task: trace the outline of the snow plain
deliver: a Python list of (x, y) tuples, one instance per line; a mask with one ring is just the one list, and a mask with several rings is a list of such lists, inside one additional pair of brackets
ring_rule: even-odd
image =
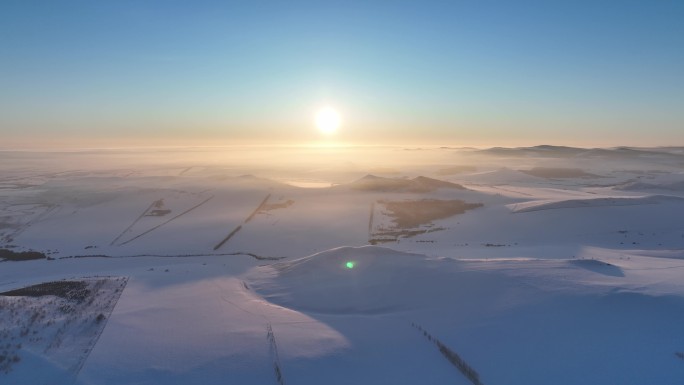
[[(0, 307), (0, 348), (11, 349), (10, 364), (0, 375), (0, 383), (17, 384), (472, 384), (682, 384), (684, 370), (684, 148), (625, 148), (597, 149), (539, 146), (513, 149), (395, 148), (205, 148), (90, 150), (56, 152), (0, 151), (0, 248), (16, 253), (32, 250), (44, 253), (47, 258), (0, 263), (0, 299), (25, 304), (22, 312)], [(62, 280), (126, 282), (122, 293), (92, 291), (103, 304), (119, 298), (111, 308), (87, 308), (66, 318), (62, 307), (49, 308), (50, 328), (21, 335), (35, 309), (45, 308), (54, 295), (11, 297), (1, 293)], [(44, 348), (59, 337), (59, 349)], [(100, 311), (108, 316), (93, 321)], [(69, 299), (56, 298), (58, 306)]]

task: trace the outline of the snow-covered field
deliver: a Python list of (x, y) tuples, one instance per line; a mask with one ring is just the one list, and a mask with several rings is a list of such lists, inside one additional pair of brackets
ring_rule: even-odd
[(478, 150), (447, 148), (184, 148), (153, 150), (89, 150), (56, 152), (0, 151), (0, 383), (15, 384), (541, 384), (682, 384), (684, 377), (684, 148), (633, 148), (587, 149), (539, 146), (527, 148)]

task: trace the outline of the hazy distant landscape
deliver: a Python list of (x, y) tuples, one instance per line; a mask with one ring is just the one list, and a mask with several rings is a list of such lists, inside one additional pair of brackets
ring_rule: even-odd
[[(158, 150), (56, 151), (0, 151), (0, 302), (3, 382), (15, 384), (58, 383), (281, 383), (304, 384), (395, 383), (572, 384), (583, 383), (678, 384), (684, 375), (684, 285), (681, 279), (684, 267), (684, 147), (592, 149), (540, 146), (535, 147), (478, 149), (377, 147), (301, 148), (185, 148)], [(276, 167), (264, 167), (260, 154), (266, 153)]]
[(357, 1), (1, 0), (0, 13), (0, 385), (438, 385), (682, 385), (684, 373), (684, 0)]

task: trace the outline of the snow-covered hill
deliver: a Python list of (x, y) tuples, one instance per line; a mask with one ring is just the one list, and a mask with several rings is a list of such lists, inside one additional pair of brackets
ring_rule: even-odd
[[(684, 245), (683, 198), (680, 191), (682, 153), (673, 149), (581, 149), (553, 146), (490, 150), (366, 148), (335, 151), (243, 148), (195, 150), (34, 153), (0, 153), (0, 383), (17, 384), (384, 384), (448, 383), (463, 384), (679, 384), (684, 376)], [(278, 182), (311, 181), (315, 184)]]

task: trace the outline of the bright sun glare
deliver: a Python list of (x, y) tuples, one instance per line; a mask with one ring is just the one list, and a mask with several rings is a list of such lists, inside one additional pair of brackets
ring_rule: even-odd
[(339, 113), (334, 109), (330, 107), (325, 107), (316, 112), (316, 119), (315, 119), (317, 128), (324, 134), (331, 134), (337, 131), (340, 125), (341, 119)]

